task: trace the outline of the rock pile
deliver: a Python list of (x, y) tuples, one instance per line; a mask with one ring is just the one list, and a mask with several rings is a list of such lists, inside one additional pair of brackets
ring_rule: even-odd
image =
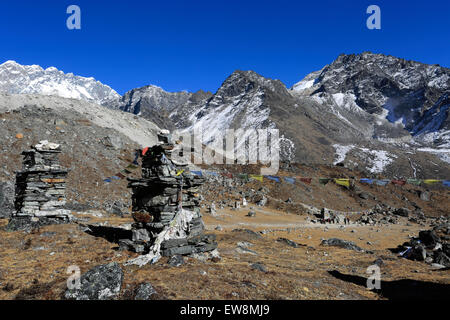
[(60, 166), (58, 156), (61, 152), (59, 144), (50, 143), (45, 140), (35, 146), (30, 150), (22, 152), (24, 157), (22, 170), (16, 173), (15, 211), (12, 216), (9, 222), (8, 229), (15, 230), (26, 228), (31, 224), (43, 225), (69, 222), (71, 219), (70, 211), (63, 209), (66, 203), (65, 198), (65, 184), (68, 171)]
[(402, 257), (412, 260), (424, 261), (430, 264), (434, 264), (438, 267), (445, 268), (443, 267), (450, 268), (450, 225), (449, 222), (436, 226), (430, 230), (420, 231), (418, 237), (414, 237), (409, 241), (399, 246), (396, 250), (400, 255)]
[(369, 212), (364, 212), (356, 222), (363, 224), (373, 225), (392, 224), (398, 224), (401, 217), (408, 218), (409, 216), (409, 221), (417, 223), (423, 223), (426, 219), (421, 211), (416, 211), (412, 212), (406, 208), (394, 208), (389, 206), (385, 204), (376, 204)]
[(169, 132), (162, 132), (158, 135), (160, 144), (148, 149), (142, 157), (142, 179), (129, 179), (129, 186), (132, 190), (132, 215), (135, 222), (132, 226), (132, 239), (124, 239), (120, 241), (121, 248), (141, 253), (146, 253), (157, 250), (156, 255), (169, 256), (179, 254), (183, 255), (214, 250), (217, 246), (214, 235), (203, 235), (204, 226), (200, 212), (200, 201), (199, 188), (204, 182), (203, 178), (191, 174), (185, 164), (175, 164), (171, 157), (174, 147)]

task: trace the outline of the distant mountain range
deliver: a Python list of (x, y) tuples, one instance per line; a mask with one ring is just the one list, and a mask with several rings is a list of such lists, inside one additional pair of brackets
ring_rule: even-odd
[(108, 103), (111, 100), (116, 100), (120, 98), (119, 94), (111, 88), (92, 78), (87, 78), (75, 75), (71, 73), (66, 74), (53, 67), (45, 69), (37, 65), (24, 66), (10, 60), (0, 65), (0, 92), (12, 94), (32, 94), (53, 95), (68, 98), (79, 99), (100, 104)]
[(281, 81), (268, 79), (252, 71), (234, 71), (223, 83), (216, 93), (202, 91), (194, 92), (168, 92), (159, 87), (151, 85), (131, 90), (121, 97), (113, 89), (94, 80), (63, 73), (53, 68), (43, 69), (37, 66), (22, 66), (10, 61), (0, 65), (0, 90), (11, 94), (30, 93), (68, 97), (95, 102), (110, 108), (132, 113), (151, 121), (161, 128), (190, 131), (196, 128), (202, 128), (204, 134), (202, 143), (209, 144), (222, 135), (225, 129), (276, 128), (280, 130), (282, 159), (300, 162), (323, 163), (342, 163), (374, 175), (380, 173), (396, 176), (433, 176), (449, 174), (450, 152), (450, 120), (449, 115), (450, 69), (434, 65), (429, 65), (385, 55), (365, 52), (357, 55), (342, 55), (319, 71), (311, 73), (291, 88), (287, 88)]

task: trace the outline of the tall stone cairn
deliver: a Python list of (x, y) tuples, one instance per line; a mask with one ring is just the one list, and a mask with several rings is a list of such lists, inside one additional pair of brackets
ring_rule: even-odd
[(165, 240), (161, 245), (161, 256), (170, 256), (178, 254), (183, 255), (210, 251), (217, 248), (215, 235), (205, 235), (203, 222), (199, 206), (200, 202), (199, 187), (204, 183), (204, 179), (190, 173), (187, 165), (175, 164), (170, 158), (175, 145), (171, 142), (171, 134), (165, 130), (158, 134), (159, 144), (148, 149), (142, 157), (142, 179), (129, 179), (128, 187), (132, 189), (132, 214), (134, 221), (132, 228), (132, 240), (124, 239), (120, 241), (121, 248), (130, 250), (140, 253), (146, 253), (159, 233), (167, 226), (172, 223), (181, 203), (183, 209), (194, 213), (194, 218), (189, 222), (186, 238)]
[(28, 228), (31, 225), (42, 225), (64, 223), (71, 221), (70, 211), (63, 209), (66, 203), (65, 196), (65, 184), (68, 171), (60, 166), (58, 156), (61, 152), (59, 145), (46, 141), (42, 141), (30, 150), (21, 153), (24, 157), (22, 170), (16, 172), (15, 211), (11, 217), (9, 224), (9, 229), (15, 230)]

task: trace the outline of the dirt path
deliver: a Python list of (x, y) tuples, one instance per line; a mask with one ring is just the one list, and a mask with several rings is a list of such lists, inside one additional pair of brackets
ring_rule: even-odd
[[(312, 223), (306, 220), (306, 216), (286, 213), (266, 208), (256, 207), (252, 209), (246, 208), (242, 208), (234, 210), (228, 209), (218, 209), (214, 216), (208, 213), (204, 214), (203, 218), (205, 222), (205, 226), (207, 230), (212, 230), (219, 225), (224, 229), (229, 229), (246, 227), (258, 229), (287, 228), (295, 229), (308, 228), (323, 228), (327, 227), (328, 229), (349, 228), (353, 228), (364, 227), (360, 225), (353, 223), (344, 226), (337, 224), (328, 224)], [(247, 214), (250, 210), (256, 213), (255, 217), (248, 217)]]

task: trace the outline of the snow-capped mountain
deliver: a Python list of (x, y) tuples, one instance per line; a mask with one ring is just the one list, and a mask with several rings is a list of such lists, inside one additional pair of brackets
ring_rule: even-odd
[(119, 99), (120, 95), (110, 87), (101, 83), (93, 78), (86, 78), (69, 73), (65, 74), (54, 67), (50, 67), (45, 69), (37, 65), (21, 65), (13, 61), (8, 61), (0, 65), (0, 92), (12, 94), (31, 94), (52, 95), (67, 98), (72, 98), (102, 104), (108, 103), (109, 101)]
[(449, 119), (448, 115), (449, 69), (434, 65), (429, 65), (388, 56), (366, 52), (358, 55), (342, 55), (321, 70), (312, 73), (288, 90), (280, 80), (268, 79), (252, 71), (236, 71), (227, 78), (214, 95), (204, 93), (199, 99), (193, 99), (196, 94), (184, 92), (169, 93), (160, 88), (152, 86), (132, 90), (121, 99), (120, 109), (138, 114), (161, 125), (155, 118), (162, 117), (166, 128), (177, 128), (188, 132), (201, 127), (204, 144), (211, 144), (224, 134), (225, 129), (246, 129), (275, 128), (280, 130), (281, 146), (281, 155), (284, 160), (313, 163), (336, 163), (344, 161), (348, 166), (366, 170), (370, 174), (388, 173), (392, 175), (404, 174), (409, 176), (430, 175), (449, 171)]
[[(131, 90), (121, 97), (112, 89), (91, 78), (86, 78), (64, 73), (54, 68), (43, 69), (38, 66), (22, 66), (12, 61), (0, 65), (0, 92), (13, 93), (33, 93), (43, 95), (53, 95), (84, 100), (127, 112), (151, 121), (161, 128), (191, 132), (199, 129), (203, 132), (202, 143), (210, 145), (220, 140), (227, 129), (260, 129), (265, 128), (280, 129), (281, 159), (305, 163), (335, 163), (344, 162), (347, 166), (365, 170), (370, 174), (381, 174), (417, 176), (449, 175), (450, 171), (450, 123), (449, 116), (450, 70), (436, 65), (428, 65), (384, 55), (365, 52), (358, 55), (342, 55), (329, 65), (308, 75), (289, 90), (281, 81), (266, 78), (252, 71), (234, 71), (222, 84), (216, 93), (204, 92), (168, 92), (159, 87), (151, 85)], [(237, 148), (241, 148), (246, 136), (240, 136), (237, 142)]]
[(422, 144), (416, 150), (434, 153), (446, 162), (450, 164), (450, 118), (449, 114), (450, 100), (450, 69), (435, 65), (430, 65), (389, 56), (365, 52), (358, 55), (341, 55), (332, 63), (321, 70), (310, 74), (291, 88), (294, 95), (306, 96), (328, 106), (332, 112), (355, 125), (357, 119), (372, 117), (372, 121), (368, 121), (366, 127), (366, 134), (379, 141), (399, 143), (406, 142)]
[[(418, 140), (433, 140), (438, 145), (443, 142), (442, 134), (449, 135), (450, 123), (448, 114), (450, 87), (450, 69), (434, 65), (430, 65), (389, 56), (365, 52), (358, 55), (341, 55), (334, 62), (317, 72), (312, 73), (298, 83), (293, 86), (292, 90), (297, 93), (313, 97), (320, 101), (333, 100), (337, 108), (336, 112), (346, 109), (357, 115), (365, 112), (376, 116), (381, 120), (385, 120), (403, 127)], [(374, 135), (379, 138), (391, 138), (384, 131)], [(384, 123), (379, 120), (378, 125)]]

